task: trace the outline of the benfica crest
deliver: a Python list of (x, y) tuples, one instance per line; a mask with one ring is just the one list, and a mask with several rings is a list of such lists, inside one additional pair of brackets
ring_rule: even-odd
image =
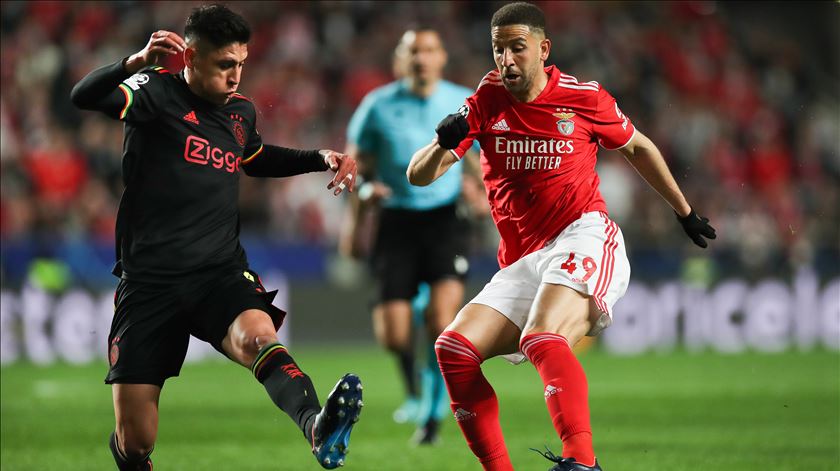
[(554, 116), (560, 119), (556, 122), (558, 131), (563, 135), (570, 136), (574, 131), (574, 122), (570, 119), (575, 116), (575, 113), (569, 112), (562, 112), (560, 113), (553, 113), (553, 117)]

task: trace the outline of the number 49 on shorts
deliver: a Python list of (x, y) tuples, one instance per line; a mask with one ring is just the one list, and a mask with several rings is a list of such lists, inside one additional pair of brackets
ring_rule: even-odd
[[(577, 279), (573, 279), (574, 282), (586, 283), (595, 272), (597, 269), (597, 265), (592, 257), (585, 257), (582, 261), (582, 267), (586, 272), (583, 278), (579, 280)], [(575, 252), (570, 252), (568, 259), (561, 265), (561, 269), (565, 270), (571, 275), (573, 275), (578, 266), (575, 262)]]

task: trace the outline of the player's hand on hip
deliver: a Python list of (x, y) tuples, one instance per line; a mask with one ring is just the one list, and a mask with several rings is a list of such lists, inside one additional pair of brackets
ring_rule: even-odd
[(448, 115), (440, 121), (436, 128), (437, 138), (438, 143), (442, 148), (449, 149), (455, 149), (467, 136), (470, 130), (466, 117), (470, 110), (464, 104), (458, 112)]
[(353, 193), (355, 187), (355, 183), (357, 176), (357, 163), (352, 157), (332, 150), (319, 150), (320, 153), (331, 170), (335, 172), (335, 175), (327, 187), (327, 189), (334, 189), (333, 194), (338, 196), (345, 188)]
[(700, 217), (693, 208), (687, 216), (681, 217), (677, 214), (677, 218), (686, 233), (692, 240), (695, 244), (702, 248), (706, 248), (708, 244), (704, 238), (712, 239), (716, 239), (716, 231), (709, 223), (709, 219), (705, 217)]
[(149, 41), (144, 48), (130, 57), (126, 63), (126, 70), (129, 72), (135, 72), (151, 64), (156, 64), (162, 59), (167, 56), (182, 53), (186, 50), (187, 46), (185, 41), (176, 33), (164, 30), (160, 30), (151, 34)]

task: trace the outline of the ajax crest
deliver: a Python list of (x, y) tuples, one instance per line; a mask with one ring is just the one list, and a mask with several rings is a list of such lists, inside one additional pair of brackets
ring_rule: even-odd
[(243, 126), (238, 122), (233, 122), (233, 129), (236, 141), (239, 146), (244, 146), (246, 142), (245, 133)]

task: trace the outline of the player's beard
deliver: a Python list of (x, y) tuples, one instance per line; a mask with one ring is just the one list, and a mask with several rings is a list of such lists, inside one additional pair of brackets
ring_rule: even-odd
[(503, 80), (503, 84), (508, 91), (513, 95), (518, 96), (524, 94), (528, 91), (530, 87), (533, 82), (533, 74), (520, 74), (519, 77), (518, 83), (512, 84), (507, 81), (508, 80)]

